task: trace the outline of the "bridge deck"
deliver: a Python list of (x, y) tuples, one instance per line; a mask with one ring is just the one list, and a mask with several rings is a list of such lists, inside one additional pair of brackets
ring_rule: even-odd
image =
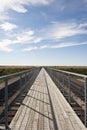
[(42, 69), (39, 74), (35, 81), (31, 87), (25, 98), (17, 112), (10, 125), (11, 130), (86, 130), (85, 126), (82, 123), (65, 99), (61, 93), (57, 88), (56, 86), (51, 79), (47, 73), (44, 69)]

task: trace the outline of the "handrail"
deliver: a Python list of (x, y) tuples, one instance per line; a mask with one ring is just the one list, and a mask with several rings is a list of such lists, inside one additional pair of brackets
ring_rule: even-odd
[[(19, 76), (20, 78), (19, 79), (20, 85), (19, 83), (19, 88), (20, 88), (22, 84), (21, 85), (22, 77), (23, 75), (23, 78), (26, 78), (27, 75), (28, 77), (30, 73), (35, 72), (33, 71), (37, 69), (35, 67), (30, 69), (29, 69), (25, 71), (18, 72), (11, 74), (3, 76), (0, 77), (0, 80), (4, 80), (4, 84), (5, 82), (4, 87), (5, 88), (4, 92), (5, 96), (4, 94), (5, 98), (4, 96), (5, 100), (4, 101), (5, 113), (4, 111), (5, 117), (5, 129), (8, 130), (9, 129), (8, 120), (8, 83), (9, 79), (13, 76)], [(25, 82), (25, 87), (29, 81), (28, 80), (30, 79), (26, 79)]]
[(2, 76), (0, 76), (0, 80), (8, 79), (13, 76), (20, 76), (20, 75), (28, 72), (33, 70), (34, 68), (30, 69), (29, 69), (25, 71), (17, 72), (15, 73)]
[[(68, 95), (67, 94), (67, 98), (70, 104), (71, 104), (71, 97), (73, 97), (73, 93), (74, 95), (73, 91), (71, 91), (73, 85), (72, 84), (72, 79), (73, 77), (71, 76), (77, 76), (83, 79), (84, 83), (83, 81), (83, 88), (79, 90), (83, 93), (84, 99), (84, 120), (86, 128), (87, 126), (87, 75), (80, 74), (76, 73), (69, 72), (57, 69), (51, 67), (50, 69), (50, 67), (46, 67), (47, 72), (48, 72), (54, 81), (56, 81), (56, 84), (57, 82), (59, 89), (60, 87), (60, 91), (62, 88), (62, 92), (64, 96), (65, 92), (66, 91)], [(67, 83), (67, 90), (65, 90), (66, 88), (65, 89), (66, 85), (65, 82)], [(75, 101), (77, 97), (79, 99), (78, 96), (79, 95), (76, 95), (75, 99), (74, 97)], [(66, 76), (68, 77), (65, 77), (65, 75), (66, 73), (67, 75)], [(75, 85), (78, 86), (80, 85)], [(81, 101), (82, 103), (82, 100)]]
[(80, 74), (71, 72), (64, 71), (59, 69), (49, 68), (50, 69), (64, 73), (72, 75), (77, 76), (84, 78), (87, 78), (87, 75)]

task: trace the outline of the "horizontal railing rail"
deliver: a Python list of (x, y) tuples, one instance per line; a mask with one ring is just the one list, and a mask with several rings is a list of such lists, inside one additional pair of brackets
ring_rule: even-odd
[(58, 69), (50, 68), (50, 69), (63, 73), (69, 74), (75, 76), (82, 77), (83, 78), (87, 78), (87, 75), (80, 74), (71, 72), (65, 71)]
[[(2, 116), (5, 116), (1, 119), (4, 119), (5, 127), (6, 130), (10, 129), (9, 128), (8, 119), (8, 106), (10, 105), (11, 101), (12, 101), (16, 99), (17, 96), (21, 93), (24, 88), (27, 88), (28, 85), (30, 80), (28, 79), (32, 78), (34, 79), (36, 77), (40, 70), (40, 68), (32, 68), (28, 70), (15, 73), (3, 76), (0, 77), (0, 80), (4, 80), (2, 81), (4, 82), (0, 84), (1, 85), (0, 88), (1, 86), (0, 91), (0, 113), (1, 115), (4, 110), (4, 115)], [(20, 82), (16, 83), (15, 82), (15, 86), (14, 84), (12, 88), (11, 84), (10, 87), (8, 83), (11, 81), (9, 81), (13, 76), (13, 79), (15, 78), (14, 77), (18, 77), (18, 81)], [(13, 80), (13, 81), (13, 85), (15, 81)], [(2, 86), (3, 83), (3, 87)], [(11, 100), (10, 99), (11, 97)]]
[[(49, 74), (56, 84), (57, 86), (63, 94), (67, 100), (70, 104), (72, 106), (76, 104), (78, 109), (79, 108), (81, 109), (79, 110), (78, 110), (79, 112), (78, 113), (80, 114), (78, 114), (81, 120), (82, 120), (86, 127), (87, 127), (87, 75), (80, 74), (76, 73), (69, 72), (61, 70), (60, 70), (53, 68), (46, 67), (45, 70), (46, 68), (46, 70)], [(76, 110), (76, 105), (75, 108)], [(77, 112), (77, 109), (76, 111)]]
[(19, 75), (24, 74), (33, 70), (34, 69), (36, 68), (31, 68), (33, 69), (24, 70), (26, 71), (17, 72), (12, 74), (1, 76), (0, 75), (0, 80), (8, 79), (13, 76), (21, 76)]

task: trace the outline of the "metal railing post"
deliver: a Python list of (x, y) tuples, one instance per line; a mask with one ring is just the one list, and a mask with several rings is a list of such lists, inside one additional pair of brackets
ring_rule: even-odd
[(85, 125), (87, 128), (87, 78), (85, 78), (85, 85), (84, 83), (85, 91)]
[(58, 81), (59, 87), (60, 89), (60, 78), (59, 80), (60, 75), (58, 71), (58, 76), (57, 74), (58, 77)]
[(5, 129), (7, 130), (8, 128), (8, 79), (6, 77), (5, 82)]
[(21, 91), (22, 81), (22, 73), (20, 76), (20, 89)]
[(64, 83), (64, 73), (62, 76), (63, 83), (62, 87), (63, 85), (63, 96), (65, 94)]
[(70, 78), (70, 74), (68, 74), (68, 90), (69, 88), (68, 96), (68, 100), (70, 104), (71, 102), (71, 87)]
[(26, 77), (27, 77), (25, 72), (25, 85), (27, 81)]

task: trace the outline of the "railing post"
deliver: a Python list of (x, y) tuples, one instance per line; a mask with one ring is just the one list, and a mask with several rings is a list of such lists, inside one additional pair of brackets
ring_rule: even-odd
[(71, 102), (71, 87), (70, 78), (70, 74), (68, 74), (68, 90), (69, 88), (68, 95), (68, 100), (70, 104)]
[(27, 81), (27, 77), (28, 73), (26, 73), (26, 83)]
[(21, 91), (22, 81), (22, 73), (20, 76), (20, 89)]
[(25, 72), (25, 85), (27, 81), (27, 77), (26, 79), (27, 75), (26, 77), (27, 74)]
[(8, 79), (6, 77), (5, 82), (5, 129), (7, 130), (8, 128)]
[(57, 75), (58, 87), (61, 91), (61, 89), (60, 78), (60, 73), (58, 71)]
[(65, 94), (64, 83), (64, 74), (62, 74), (63, 86), (62, 84), (63, 88), (63, 96)]
[(85, 125), (87, 128), (87, 78), (85, 78), (85, 85), (84, 83), (85, 91)]

